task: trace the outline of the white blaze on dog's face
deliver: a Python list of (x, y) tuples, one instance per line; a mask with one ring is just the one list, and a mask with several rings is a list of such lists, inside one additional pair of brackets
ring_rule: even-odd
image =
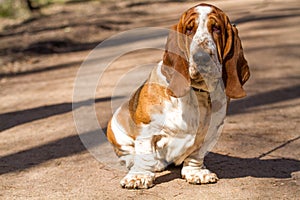
[[(189, 61), (189, 72), (192, 82), (191, 81), (192, 86), (196, 87), (204, 78), (207, 86), (210, 91), (214, 89), (215, 84), (222, 76), (222, 66), (220, 62), (219, 63), (217, 48), (213, 38), (211, 33), (208, 28), (209, 24), (209, 15), (212, 11), (212, 8), (207, 6), (199, 6), (194, 8), (196, 13), (198, 13), (198, 18), (195, 19), (195, 24), (197, 27), (196, 31), (193, 36), (191, 42), (189, 52), (190, 50)], [(216, 32), (220, 30), (215, 29)]]

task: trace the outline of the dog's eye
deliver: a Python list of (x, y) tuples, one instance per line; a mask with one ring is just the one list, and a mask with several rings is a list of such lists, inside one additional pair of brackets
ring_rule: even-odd
[(193, 33), (193, 29), (187, 29), (186, 32), (187, 35), (191, 35)]
[(221, 30), (219, 26), (215, 25), (212, 26), (212, 31), (213, 33), (220, 34), (221, 32)]
[(190, 23), (186, 28), (185, 34), (186, 32), (187, 35), (191, 35), (193, 32), (194, 26), (193, 28), (193, 23)]

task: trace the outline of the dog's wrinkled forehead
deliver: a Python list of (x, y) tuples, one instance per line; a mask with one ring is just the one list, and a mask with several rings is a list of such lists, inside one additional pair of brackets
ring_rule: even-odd
[(201, 31), (207, 30), (208, 17), (211, 12), (212, 12), (212, 8), (208, 6), (198, 6), (194, 8), (194, 13), (195, 11), (198, 15), (198, 18), (196, 20), (196, 24), (198, 25), (198, 29), (196, 30), (203, 30)]
[[(201, 4), (191, 8), (184, 13), (181, 19), (181, 21), (183, 28), (183, 33), (191, 37), (192, 38), (196, 36), (197, 37), (201, 36), (203, 37), (207, 35), (205, 34), (213, 34), (215, 30), (211, 27), (216, 24), (216, 25), (224, 23), (223, 22), (223, 12), (219, 9), (211, 5), (205, 4)], [(195, 34), (198, 33), (198, 35)]]

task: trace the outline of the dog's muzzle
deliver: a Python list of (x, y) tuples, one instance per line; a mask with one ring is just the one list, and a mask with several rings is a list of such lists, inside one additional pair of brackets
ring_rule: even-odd
[(215, 61), (213, 55), (208, 53), (203, 50), (199, 50), (192, 54), (192, 61), (189, 69), (191, 78), (192, 79), (196, 80), (199, 79), (199, 76), (205, 77), (218, 78), (220, 77), (221, 73), (221, 66), (219, 66), (218, 62)]
[(203, 51), (200, 51), (198, 52), (193, 55), (193, 59), (195, 63), (203, 64), (202, 65), (203, 67), (199, 69), (202, 69), (204, 72), (208, 70), (207, 67), (207, 66), (209, 63), (210, 61), (211, 63), (211, 58), (209, 54)]
[(212, 55), (208, 53), (203, 50), (198, 50), (193, 54), (192, 55), (192, 61), (190, 66), (189, 69), (190, 76), (192, 80), (192, 87), (199, 88), (201, 88), (203, 84), (203, 80), (204, 81), (208, 91), (212, 91), (216, 88), (216, 84), (221, 77), (222, 76), (221, 69), (221, 65), (219, 66), (218, 62), (215, 62)]

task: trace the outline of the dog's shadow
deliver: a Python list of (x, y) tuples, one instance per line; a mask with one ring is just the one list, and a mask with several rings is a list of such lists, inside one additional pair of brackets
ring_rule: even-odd
[[(282, 158), (278, 159), (271, 159), (249, 158), (242, 158), (219, 154), (217, 153), (209, 153), (205, 158), (204, 162), (206, 167), (213, 172), (217, 174), (219, 178), (224, 179), (228, 179), (245, 177), (249, 176), (259, 178), (291, 178), (291, 174), (294, 172), (300, 171), (300, 160)], [(177, 166), (171, 165), (166, 169), (171, 172), (157, 177), (155, 183), (158, 184), (171, 181), (175, 179), (181, 179), (181, 174), (180, 174), (182, 166)]]
[(182, 165), (178, 166), (176, 166), (172, 164), (173, 165), (168, 166), (166, 170), (169, 171), (168, 173), (161, 175), (160, 176), (158, 172), (158, 177), (156, 177), (155, 184), (159, 184), (175, 180), (176, 179), (180, 179), (181, 177), (181, 171)]

